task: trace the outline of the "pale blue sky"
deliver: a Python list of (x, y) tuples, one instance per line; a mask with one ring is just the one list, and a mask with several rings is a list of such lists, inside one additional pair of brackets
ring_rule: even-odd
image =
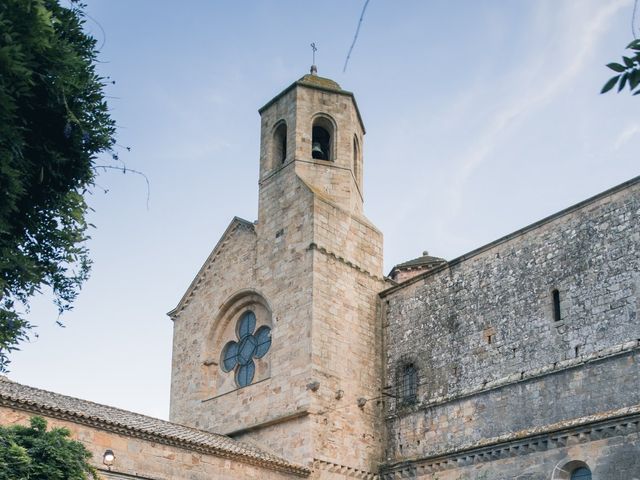
[[(330, 77), (355, 94), (367, 129), (364, 148), (365, 213), (385, 234), (385, 268), (417, 256), (425, 249), (448, 260), (637, 175), (639, 139), (638, 96), (597, 93), (610, 75), (604, 65), (619, 58), (630, 39), (631, 0), (371, 1), (346, 74), (341, 71), (363, 1), (229, 1), (89, 0), (88, 12), (106, 31), (101, 70), (118, 82), (109, 89), (111, 111), (119, 126), (119, 143), (133, 149), (120, 155), (129, 167), (146, 172), (151, 184), (150, 208), (146, 208), (146, 188), (142, 178), (111, 172), (99, 175), (98, 184), (110, 190), (106, 195), (97, 188), (89, 201), (95, 212), (90, 219), (96, 226), (89, 244), (94, 261), (93, 272), (72, 312), (63, 317), (66, 329), (55, 327), (56, 312), (46, 295), (35, 301), (30, 318), (41, 336), (13, 356), (10, 377), (16, 381), (160, 417), (168, 416), (172, 323), (164, 314), (174, 307), (234, 214), (253, 221), (257, 214), (257, 188), (260, 106), (307, 71), (311, 62), (310, 42), (317, 42), (319, 75)], [(102, 31), (91, 21), (87, 27), (102, 41)]]

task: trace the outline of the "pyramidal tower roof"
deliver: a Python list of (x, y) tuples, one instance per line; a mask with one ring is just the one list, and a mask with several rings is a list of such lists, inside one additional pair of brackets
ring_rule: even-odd
[(328, 78), (317, 76), (319, 75), (311, 73), (305, 75), (298, 80), (296, 84), (308, 86), (313, 88), (317, 88), (326, 90), (330, 90), (338, 92), (344, 92), (338, 83)]
[(258, 110), (260, 114), (293, 89), (300, 86), (324, 91), (337, 94), (350, 96), (355, 106), (359, 121), (364, 131), (364, 124), (356, 101), (353, 93), (343, 89), (338, 83), (331, 79), (323, 77), (317, 75), (317, 69), (314, 64), (311, 69), (311, 73), (306, 74), (283, 90)]

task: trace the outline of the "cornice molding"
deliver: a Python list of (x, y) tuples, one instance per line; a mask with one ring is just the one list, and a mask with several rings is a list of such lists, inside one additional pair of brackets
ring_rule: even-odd
[(392, 480), (430, 474), (436, 472), (499, 460), (568, 446), (580, 443), (585, 443), (602, 439), (631, 434), (640, 432), (640, 405), (633, 406), (544, 426), (510, 433), (504, 435), (483, 440), (474, 444), (461, 446), (454, 449), (444, 449), (427, 457), (407, 459), (401, 462), (386, 465), (381, 468), (380, 480)]
[(348, 478), (353, 478), (363, 480), (379, 480), (380, 478), (378, 474), (352, 467), (316, 458), (314, 458), (313, 463), (314, 470), (321, 470), (339, 474)]
[(378, 281), (384, 282), (387, 280), (383, 277), (375, 275), (357, 264), (331, 251), (324, 247), (320, 246), (314, 242), (313, 242), (308, 246), (307, 250), (315, 250), (342, 263), (347, 266), (360, 272)]

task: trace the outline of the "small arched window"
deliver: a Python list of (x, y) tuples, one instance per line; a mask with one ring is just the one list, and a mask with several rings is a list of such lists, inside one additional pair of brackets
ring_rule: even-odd
[(332, 159), (333, 126), (330, 120), (324, 117), (318, 117), (313, 121), (312, 132), (312, 138), (311, 153), (313, 159), (322, 160), (333, 160)]
[(287, 151), (287, 125), (283, 120), (277, 127), (274, 132), (273, 147), (273, 158), (274, 166), (284, 164), (286, 159)]
[(360, 150), (357, 136), (354, 135), (353, 142), (353, 171), (356, 182), (359, 182), (359, 177), (360, 171), (359, 164)]
[(402, 375), (401, 397), (403, 403), (408, 404), (415, 403), (417, 399), (417, 392), (418, 376), (416, 367), (412, 364), (408, 364), (403, 368)]
[(592, 478), (591, 472), (589, 468), (587, 467), (582, 466), (572, 471), (571, 475), (570, 480), (591, 480)]

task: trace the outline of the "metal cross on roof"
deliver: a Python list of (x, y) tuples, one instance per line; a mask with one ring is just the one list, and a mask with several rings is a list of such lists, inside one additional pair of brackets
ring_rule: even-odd
[(312, 49), (313, 62), (311, 67), (310, 72), (312, 75), (316, 75), (317, 73), (317, 68), (315, 64), (315, 53), (317, 50), (315, 43), (311, 43), (310, 45)]
[(315, 43), (311, 43), (310, 45), (312, 49), (312, 56), (313, 62), (312, 60), (312, 65), (315, 65), (315, 52), (317, 51), (317, 47), (316, 47)]

